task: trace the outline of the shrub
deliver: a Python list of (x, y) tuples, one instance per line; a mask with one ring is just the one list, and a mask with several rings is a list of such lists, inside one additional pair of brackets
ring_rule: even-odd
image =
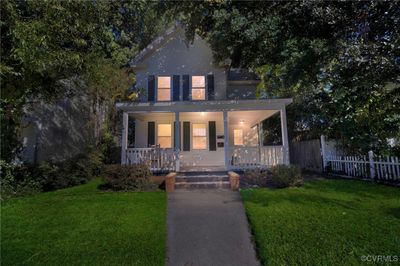
[(32, 168), (24, 165), (20, 165), (10, 164), (0, 159), (0, 179), (1, 195), (1, 199), (10, 198), (8, 197), (32, 194), (37, 193), (41, 191), (41, 185), (39, 181), (34, 178), (31, 174)]
[(266, 170), (258, 169), (253, 169), (251, 170), (247, 170), (244, 172), (244, 176), (242, 179), (241, 184), (242, 182), (244, 186), (257, 186), (262, 187), (266, 186), (268, 178), (268, 173)]
[(85, 154), (79, 154), (70, 159), (67, 160), (61, 163), (59, 166), (63, 173), (64, 177), (70, 179), (72, 183), (80, 184), (92, 179), (92, 178), (100, 175), (102, 171), (103, 165), (103, 156), (101, 152), (96, 150), (86, 152)]
[(146, 164), (143, 163), (139, 164), (124, 166), (113, 164), (115, 165), (106, 165), (104, 173), (104, 187), (107, 188), (118, 191), (142, 191), (153, 190), (157, 188), (157, 185), (149, 178), (153, 175)]
[(282, 187), (302, 186), (304, 182), (303, 178), (301, 174), (301, 170), (298, 166), (292, 165), (276, 165), (271, 168), (272, 176), (272, 180), (277, 186)]
[(75, 156), (62, 162), (42, 162), (38, 165), (23, 164), (19, 165), (6, 163), (5, 161), (0, 160), (0, 174), (1, 196), (2, 198), (25, 195), (35, 193), (42, 191), (50, 191), (82, 184), (102, 173), (104, 162), (104, 156), (101, 149), (94, 149)]
[(43, 191), (50, 191), (69, 186), (68, 185), (68, 182), (63, 177), (60, 172), (60, 168), (54, 164), (50, 162), (41, 162), (37, 167), (33, 169), (32, 174), (36, 180), (38, 180), (40, 183)]

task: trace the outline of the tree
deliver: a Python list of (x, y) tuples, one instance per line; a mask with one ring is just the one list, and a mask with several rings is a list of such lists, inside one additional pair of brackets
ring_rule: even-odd
[(343, 148), (356, 152), (364, 152), (370, 149), (377, 151), (389, 150), (387, 138), (399, 137), (400, 127), (400, 79), (399, 75), (400, 59), (400, 27), (399, 23), (400, 7), (396, 2), (327, 2), (323, 1), (311, 2), (262, 2), (208, 1), (206, 2), (185, 2), (169, 6), (172, 14), (178, 15), (186, 27), (188, 38), (193, 38), (195, 32), (206, 38), (211, 45), (216, 61), (231, 60), (231, 66), (256, 69), (262, 81), (258, 88), (258, 97), (293, 97), (294, 102), (287, 112), (291, 138), (312, 137), (325, 134), (341, 139)]
[[(125, 78), (127, 72), (125, 68), (129, 60), (157, 34), (165, 25), (165, 21), (159, 18), (160, 11), (155, 3), (148, 3), (144, 1), (58, 1), (54, 0), (44, 1), (32, 1), (5, 0), (0, 2), (1, 14), (1, 62), (0, 66), (1, 88), (1, 158), (7, 161), (13, 160), (20, 148), (19, 132), (21, 128), (21, 118), (23, 114), (23, 109), (29, 100), (39, 99), (47, 101), (62, 97), (74, 97), (61, 84), (61, 80), (79, 78), (85, 82), (91, 95), (100, 96), (109, 93), (113, 95), (120, 93), (122, 87), (128, 89), (133, 80)], [(111, 79), (106, 82), (99, 79), (99, 74)], [(110, 91), (109, 85), (119, 92)], [(118, 77), (122, 77), (118, 82), (114, 79)]]

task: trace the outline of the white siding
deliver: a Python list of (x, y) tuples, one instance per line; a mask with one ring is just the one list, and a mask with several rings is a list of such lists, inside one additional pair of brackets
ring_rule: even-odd
[(226, 70), (213, 64), (213, 58), (211, 49), (206, 42), (198, 36), (196, 36), (193, 44), (188, 44), (186, 40), (182, 29), (178, 29), (176, 33), (162, 46), (156, 51), (143, 60), (144, 68), (136, 70), (137, 87), (147, 89), (148, 84), (147, 83), (148, 75), (181, 75), (203, 75), (212, 74), (214, 75), (215, 99), (226, 99)]
[[(224, 147), (218, 148), (218, 146), (216, 151), (200, 150), (181, 151), (181, 166), (213, 166), (224, 165)], [(169, 123), (173, 124), (175, 119), (174, 113), (164, 114), (162, 115), (149, 113), (151, 114), (141, 115), (139, 119), (136, 119), (136, 125), (135, 129), (136, 131), (135, 148), (147, 148), (147, 129), (149, 121), (154, 121), (156, 124), (156, 131), (158, 124)], [(210, 113), (205, 112), (203, 116), (199, 111), (195, 113), (180, 113), (181, 129), (181, 143), (183, 143), (183, 128), (182, 126), (184, 121), (188, 121), (192, 124), (195, 123), (203, 123), (207, 125), (207, 146), (208, 144), (208, 121), (216, 121), (216, 135), (224, 135), (223, 124), (223, 116), (221, 112), (219, 113), (214, 112)], [(217, 139), (217, 142), (223, 142), (223, 139)]]

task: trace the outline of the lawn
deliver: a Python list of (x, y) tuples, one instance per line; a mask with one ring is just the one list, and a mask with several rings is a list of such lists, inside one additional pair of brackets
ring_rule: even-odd
[(303, 188), (272, 189), (242, 189), (241, 194), (256, 242), (258, 255), (263, 264), (268, 265), (357, 265), (363, 263), (364, 256), (372, 255), (366, 259), (372, 260), (375, 255), (397, 256), (400, 262), (400, 189), (366, 182), (343, 180), (320, 180), (306, 183)]
[(166, 194), (162, 192), (141, 192), (134, 193), (120, 192), (104, 192), (97, 189), (100, 181), (94, 181), (81, 186), (28, 197), (11, 199), (1, 203), (1, 257), (2, 265), (138, 265), (163, 265), (165, 260), (166, 226)]

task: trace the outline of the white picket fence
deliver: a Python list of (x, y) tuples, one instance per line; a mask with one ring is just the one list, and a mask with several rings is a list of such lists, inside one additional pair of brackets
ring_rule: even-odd
[(337, 174), (352, 177), (368, 178), (382, 180), (400, 180), (400, 159), (396, 157), (384, 156), (375, 155), (371, 150), (367, 156), (349, 156), (331, 155), (323, 156), (324, 165), (325, 170)]

